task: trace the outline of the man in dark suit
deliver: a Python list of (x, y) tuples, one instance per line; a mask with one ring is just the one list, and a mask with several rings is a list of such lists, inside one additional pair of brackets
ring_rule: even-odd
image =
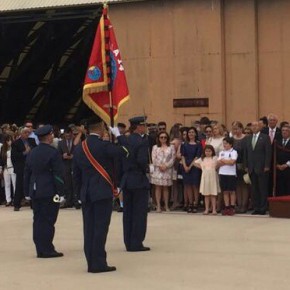
[[(95, 273), (115, 271), (116, 267), (107, 265), (105, 246), (107, 235), (109, 228), (112, 211), (113, 193), (112, 187), (109, 183), (92, 164), (92, 160), (88, 159), (83, 147), (85, 143), (77, 145), (74, 151), (73, 168), (73, 172), (76, 183), (76, 190), (81, 199), (82, 205), (84, 232), (84, 249), (88, 267), (88, 272)], [(96, 117), (88, 120), (88, 127), (90, 134), (86, 141), (89, 150), (94, 159), (98, 162), (109, 175), (112, 179), (113, 173), (113, 162), (114, 158), (120, 158), (127, 155), (128, 151), (122, 147), (102, 140), (103, 135), (105, 131), (105, 124), (100, 118)]]
[(261, 129), (261, 133), (268, 135), (271, 141), (271, 145), (272, 144), (274, 140), (280, 140), (281, 138), (281, 129), (277, 127), (278, 119), (278, 117), (274, 114), (270, 113), (267, 118), (268, 122), (268, 126)]
[(274, 188), (273, 187), (273, 162), (274, 158), (273, 154), (274, 150), (273, 149), (274, 141), (280, 141), (282, 137), (281, 136), (281, 130), (278, 126), (277, 128), (278, 118), (275, 114), (271, 113), (267, 116), (268, 126), (265, 127), (261, 129), (261, 133), (268, 135), (270, 139), (272, 146), (272, 152), (270, 169), (269, 174), (268, 189), (268, 193), (270, 197), (271, 195), (272, 197)]
[(133, 133), (126, 139), (128, 149), (130, 154), (128, 159), (124, 160), (123, 165), (124, 174), (123, 174), (120, 187), (123, 191), (124, 201), (123, 226), (124, 232), (124, 241), (127, 251), (133, 252), (142, 251), (148, 251), (151, 249), (142, 245), (145, 238), (147, 225), (147, 212), (150, 186), (149, 181), (146, 175), (149, 159), (149, 144), (147, 135), (145, 135), (146, 131), (146, 117), (136, 117), (129, 120), (131, 125), (130, 131)]
[(24, 196), (23, 185), (23, 179), (24, 169), (26, 157), (31, 150), (32, 148), (36, 147), (35, 139), (31, 138), (28, 138), (30, 132), (28, 128), (25, 127), (21, 129), (20, 138), (15, 141), (12, 143), (11, 158), (16, 176), (16, 186), (14, 200), (13, 199), (14, 207), (14, 211), (19, 211), (19, 210), (21, 206), (21, 202)]
[(289, 195), (290, 193), (290, 129), (289, 125), (284, 125), (282, 128), (282, 139), (278, 140), (276, 144), (276, 195), (278, 196)]
[(73, 143), (73, 134), (71, 128), (67, 128), (64, 132), (64, 139), (58, 142), (58, 150), (61, 154), (64, 166), (64, 189), (66, 202), (65, 203), (62, 207), (73, 207), (75, 204), (77, 207), (77, 201), (74, 193), (73, 180), (72, 171), (73, 153), (75, 145)]
[(245, 167), (248, 172), (250, 176), (252, 187), (253, 193), (252, 191), (253, 204), (254, 212), (251, 214), (265, 215), (267, 207), (268, 187), (269, 172), (271, 163), (271, 145), (270, 138), (266, 135), (260, 132), (259, 125), (258, 121), (253, 121), (251, 127), (253, 134), (246, 137), (244, 144), (244, 159)]
[(32, 150), (28, 155), (26, 160), (24, 174), (24, 186), (26, 199), (32, 199), (33, 216), (33, 239), (36, 247), (37, 257), (40, 258), (54, 258), (63, 256), (63, 254), (56, 251), (53, 244), (53, 241), (55, 230), (54, 226), (57, 219), (59, 208), (59, 203), (53, 198), (58, 194), (57, 198), (63, 199), (63, 166), (60, 154), (51, 144), (53, 141), (53, 129), (51, 125), (46, 125), (38, 129), (37, 129), (35, 133), (39, 137), (40, 145)]

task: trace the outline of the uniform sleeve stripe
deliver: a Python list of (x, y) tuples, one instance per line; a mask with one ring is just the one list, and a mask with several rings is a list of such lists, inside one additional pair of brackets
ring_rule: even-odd
[(126, 153), (126, 158), (128, 158), (129, 154), (129, 152), (126, 147), (122, 146), (123, 150), (124, 149)]

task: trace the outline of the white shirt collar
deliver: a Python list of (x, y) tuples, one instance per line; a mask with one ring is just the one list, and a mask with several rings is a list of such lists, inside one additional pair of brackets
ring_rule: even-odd
[(100, 135), (96, 133), (91, 133), (88, 135), (92, 136), (96, 136), (100, 138)]
[(269, 133), (272, 132), (274, 132), (275, 134), (277, 127), (273, 128), (273, 129), (269, 127)]

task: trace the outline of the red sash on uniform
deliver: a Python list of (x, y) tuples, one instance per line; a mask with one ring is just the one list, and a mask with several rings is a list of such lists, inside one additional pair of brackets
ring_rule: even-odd
[(115, 187), (113, 182), (110, 176), (106, 170), (103, 167), (92, 155), (88, 147), (87, 142), (85, 139), (82, 143), (82, 147), (86, 156), (90, 162), (93, 167), (99, 172), (104, 179), (108, 182), (112, 189), (113, 193), (113, 194), (116, 198), (119, 194), (117, 188)]

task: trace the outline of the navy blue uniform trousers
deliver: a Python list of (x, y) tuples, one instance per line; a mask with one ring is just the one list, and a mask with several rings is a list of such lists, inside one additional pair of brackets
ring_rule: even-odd
[(106, 257), (105, 245), (109, 228), (111, 218), (112, 210), (112, 198), (90, 202), (86, 202), (82, 204), (82, 208), (84, 228), (84, 250), (88, 266), (88, 271), (91, 271), (103, 269), (107, 266)]
[(147, 226), (148, 197), (148, 189), (138, 189), (132, 190), (124, 189), (123, 194), (124, 209), (123, 214), (124, 242), (127, 250), (134, 250), (138, 249), (143, 246), (143, 242), (145, 238)]
[(33, 215), (34, 213), (33, 222), (33, 240), (35, 244), (36, 248), (37, 254), (50, 253), (56, 250), (53, 244), (53, 240), (55, 232), (55, 228), (54, 226), (57, 219), (59, 208), (59, 203), (53, 202), (53, 198), (51, 196), (50, 198), (36, 199), (32, 199)]

